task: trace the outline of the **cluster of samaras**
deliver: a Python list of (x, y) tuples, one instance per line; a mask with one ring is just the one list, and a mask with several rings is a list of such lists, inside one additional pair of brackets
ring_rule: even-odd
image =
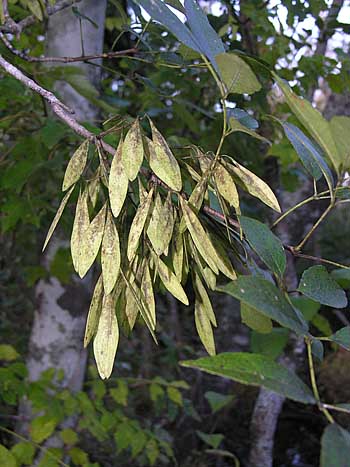
[[(209, 354), (216, 353), (212, 329), (217, 323), (206, 288), (215, 290), (217, 274), (221, 273), (234, 281), (236, 275), (221, 239), (197, 216), (201, 207), (209, 202), (209, 190), (219, 201), (225, 216), (231, 207), (239, 214), (239, 198), (236, 183), (274, 209), (279, 210), (278, 202), (268, 185), (251, 172), (230, 158), (216, 157), (204, 154), (196, 147), (189, 148), (192, 157), (181, 158), (181, 166), (161, 134), (150, 120), (152, 139), (145, 137), (137, 118), (126, 134), (125, 139), (121, 138), (108, 172), (104, 158), (100, 156), (100, 164), (93, 178), (83, 183), (78, 198), (71, 238), (71, 252), (74, 268), (80, 277), (84, 277), (101, 251), (101, 274), (96, 284), (88, 315), (84, 341), (85, 347), (93, 337), (94, 354), (101, 377), (108, 378), (112, 370), (117, 347), (120, 327), (128, 332), (132, 329), (138, 316), (142, 317), (155, 340), (156, 317), (154, 289), (164, 288), (184, 304), (188, 305), (188, 299), (183, 287), (190, 275), (196, 296), (195, 307), (195, 321), (198, 334)], [(64, 176), (63, 191), (67, 190), (47, 235), (44, 248), (49, 240), (76, 184), (86, 169), (89, 146), (89, 142), (85, 140), (70, 159)], [(90, 213), (102, 202), (102, 207), (90, 222)], [(192, 192), (182, 192), (184, 176)], [(149, 169), (144, 167), (144, 159), (148, 162)], [(129, 194), (130, 202), (124, 203)]]

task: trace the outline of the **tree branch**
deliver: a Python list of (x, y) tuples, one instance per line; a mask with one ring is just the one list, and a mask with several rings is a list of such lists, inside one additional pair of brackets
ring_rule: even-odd
[[(28, 16), (19, 22), (17, 23), (13, 20), (9, 14), (8, 9), (7, 0), (3, 0), (3, 9), (5, 21), (3, 25), (0, 25), (0, 31), (17, 35), (20, 35), (23, 30), (28, 27), (37, 22), (37, 17), (33, 15)], [(46, 12), (47, 15), (50, 16), (68, 7), (80, 2), (82, 0), (62, 0), (53, 5), (47, 7)]]
[(44, 63), (51, 62), (66, 63), (70, 63), (100, 59), (111, 59), (116, 58), (130, 54), (136, 53), (138, 50), (134, 48), (118, 51), (92, 55), (88, 55), (73, 57), (46, 57), (48, 56), (35, 57), (31, 56), (26, 53), (15, 48), (7, 38), (5, 34), (0, 31), (0, 38), (8, 50), (14, 55), (28, 62), (40, 62)]
[[(55, 115), (64, 122), (76, 133), (84, 138), (89, 139), (94, 145), (97, 141), (105, 151), (111, 155), (115, 154), (116, 149), (104, 141), (102, 138), (103, 133), (96, 135), (89, 131), (74, 118), (74, 110), (70, 108), (63, 103), (51, 92), (42, 87), (17, 68), (8, 62), (0, 55), (0, 67), (12, 76), (24, 84), (24, 85), (43, 97), (50, 105)], [(301, 251), (296, 251), (295, 248), (285, 243), (284, 248), (291, 253), (293, 257), (299, 257), (320, 263), (324, 263), (334, 265), (343, 268), (350, 268), (350, 266), (343, 265), (323, 258), (303, 254)], [(205, 213), (219, 220), (223, 223), (227, 223), (238, 229), (240, 225), (238, 221), (230, 217), (226, 217), (221, 213), (204, 204), (203, 209)], [(170, 188), (161, 180), (153, 174), (152, 176), (155, 182), (169, 190)], [(144, 169), (144, 174), (147, 175), (150, 173), (148, 169)], [(182, 196), (187, 197), (183, 193)]]
[(0, 66), (8, 73), (15, 78), (21, 82), (27, 87), (31, 89), (40, 95), (53, 107), (59, 107), (65, 112), (69, 114), (74, 114), (74, 110), (71, 109), (60, 101), (53, 93), (43, 88), (39, 85), (33, 80), (25, 75), (17, 68), (7, 61), (0, 55)]

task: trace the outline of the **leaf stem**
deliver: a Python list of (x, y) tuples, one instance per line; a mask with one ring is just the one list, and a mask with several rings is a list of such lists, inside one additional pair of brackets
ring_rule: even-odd
[(308, 360), (309, 370), (311, 383), (314, 396), (318, 404), (319, 409), (323, 412), (325, 416), (330, 423), (334, 423), (334, 419), (322, 402), (321, 402), (319, 393), (317, 385), (314, 366), (312, 354), (311, 343), (311, 339), (306, 337), (305, 341), (306, 341)]
[(33, 445), (40, 450), (43, 451), (64, 467), (70, 467), (70, 466), (61, 460), (55, 455), (50, 452), (47, 448), (45, 448), (31, 440), (30, 440), (23, 436), (11, 430), (4, 427), (0, 426), (0, 430), (9, 434), (12, 436), (16, 437), (22, 441), (27, 442)]
[(273, 228), (280, 222), (297, 209), (312, 201), (321, 199), (325, 199), (320, 197), (325, 195), (329, 193), (329, 190), (327, 190), (323, 192), (318, 194), (318, 195), (314, 194), (311, 196), (305, 199), (293, 206), (285, 212), (272, 224), (271, 228)]
[(335, 204), (333, 200), (330, 204), (317, 221), (311, 228), (304, 238), (294, 249), (297, 251), (301, 249), (309, 239), (317, 228), (327, 216), (329, 213), (333, 208)]
[(350, 414), (350, 409), (347, 409), (342, 407), (338, 407), (331, 404), (323, 403), (322, 402), (322, 406), (327, 409), (333, 410)]
[(225, 100), (226, 94), (223, 84), (220, 79), (218, 75), (210, 63), (204, 55), (202, 55), (202, 58), (213, 77), (219, 89), (220, 93), (223, 111), (223, 124), (222, 133), (216, 152), (215, 156), (215, 160), (217, 160), (219, 156), (225, 139), (227, 135), (227, 109)]

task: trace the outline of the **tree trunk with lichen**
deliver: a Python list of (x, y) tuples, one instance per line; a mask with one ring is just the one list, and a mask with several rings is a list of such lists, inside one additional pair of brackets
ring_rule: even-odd
[[(29, 344), (27, 363), (29, 381), (36, 381), (44, 371), (50, 368), (63, 371), (64, 376), (60, 382), (61, 387), (74, 392), (82, 388), (85, 373), (87, 354), (83, 347), (83, 338), (86, 318), (91, 290), (91, 276), (81, 281), (74, 275), (68, 284), (62, 284), (55, 276), (40, 280), (35, 289), (36, 307)], [(47, 45), (47, 55), (52, 56), (78, 56), (84, 54), (100, 54), (103, 50), (104, 28), (106, 1), (84, 0), (77, 5), (80, 12), (96, 24), (98, 28), (88, 20), (83, 20), (80, 28), (79, 19), (69, 7), (50, 17), (48, 22)], [(98, 115), (97, 108), (68, 84), (57, 81), (55, 88), (63, 102), (75, 111), (76, 118), (81, 121), (94, 121)], [(79, 68), (79, 81), (84, 80), (98, 88), (100, 79), (100, 68), (86, 64), (79, 63), (73, 65)], [(68, 248), (70, 243), (66, 240), (60, 239), (55, 235), (43, 259), (43, 265), (49, 271), (51, 262), (59, 248)], [(24, 400), (20, 408), (20, 414), (24, 420), (31, 420), (31, 408)], [(22, 424), (16, 429), (24, 434), (28, 430), (28, 424)]]

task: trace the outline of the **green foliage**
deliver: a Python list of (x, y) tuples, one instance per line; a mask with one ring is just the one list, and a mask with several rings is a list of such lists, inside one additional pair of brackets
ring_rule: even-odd
[(278, 277), (283, 277), (286, 266), (286, 257), (282, 243), (279, 238), (272, 233), (267, 226), (256, 220), (246, 217), (241, 216), (239, 220), (244, 233), (248, 242), (253, 249), (264, 262), (268, 268), (272, 270)]
[(242, 301), (258, 311), (282, 325), (300, 334), (304, 335), (308, 329), (307, 324), (299, 313), (292, 306), (281, 291), (273, 284), (269, 281), (256, 276), (240, 276), (236, 281), (231, 282), (224, 286), (218, 287), (218, 291), (226, 293)]
[[(174, 459), (170, 436), (165, 429), (159, 431), (156, 420), (157, 409), (162, 407), (162, 417), (173, 423), (174, 419), (170, 409), (173, 403), (177, 408), (175, 419), (184, 409), (184, 403), (195, 412), (191, 402), (183, 397), (183, 392), (190, 387), (182, 380), (168, 381), (159, 377), (152, 380), (147, 380), (140, 378), (119, 378), (106, 384), (99, 379), (95, 373), (95, 379), (89, 379), (88, 384), (91, 389), (88, 396), (86, 392), (71, 393), (57, 385), (54, 371), (46, 371), (37, 382), (25, 383), (26, 372), (20, 373), (17, 362), (7, 362), (7, 375), (18, 372), (18, 386), (8, 386), (14, 399), (14, 404), (18, 404), (20, 398), (24, 396), (32, 403), (36, 415), (30, 425), (30, 440), (15, 442), (10, 451), (0, 444), (0, 458), (3, 466), (31, 465), (40, 451), (38, 446), (42, 446), (56, 431), (74, 465), (80, 466), (95, 465), (91, 463), (90, 456), (94, 455), (93, 448), (86, 444), (86, 439), (93, 439), (103, 449), (109, 450), (112, 442), (115, 450), (112, 458), (132, 458), (135, 465), (143, 465), (147, 462), (165, 464)], [(154, 405), (150, 413), (154, 412), (154, 426), (145, 416), (142, 421), (134, 412), (135, 401), (141, 398), (144, 403), (150, 402)], [(43, 449), (42, 467), (59, 465), (58, 459), (63, 460), (63, 449)], [(61, 428), (61, 424), (65, 418), (72, 415), (77, 416), (77, 429)], [(6, 392), (2, 390), (1, 394), (7, 404)], [(134, 386), (141, 388), (135, 392)], [(11, 384), (8, 378), (7, 385)]]
[(16, 467), (17, 463), (16, 464), (16, 459), (14, 456), (5, 446), (1, 445), (0, 446), (0, 460), (2, 465), (5, 465), (9, 467)]
[(293, 373), (271, 359), (262, 355), (236, 352), (237, 353), (224, 353), (215, 356), (181, 362), (182, 366), (196, 368), (209, 373), (232, 379), (245, 384), (258, 386), (262, 386), (280, 394), (293, 400), (305, 403), (315, 403), (311, 390)]
[(350, 433), (335, 423), (328, 425), (323, 434), (322, 439), (322, 446), (320, 462), (320, 467), (327, 467), (333, 465), (337, 467), (345, 467), (348, 465), (349, 461), (348, 455), (350, 447)]
[[(287, 345), (291, 331), (305, 338), (319, 361), (334, 348), (350, 349), (349, 327), (333, 330), (334, 324), (321, 305), (337, 308), (347, 307), (348, 269), (328, 271), (322, 266), (308, 267), (300, 262), (299, 298), (290, 293), (285, 249), (298, 257), (308, 236), (293, 250), (270, 231), (271, 214), (257, 205), (256, 198), (277, 212), (282, 210), (271, 187), (281, 182), (292, 191), (310, 175), (316, 189), (312, 200), (330, 199), (329, 211), (349, 199), (344, 173), (349, 166), (349, 117), (337, 116), (329, 122), (306, 100), (296, 94), (311, 91), (319, 75), (335, 90), (345, 91), (348, 84), (349, 59), (341, 50), (334, 50), (335, 59), (301, 53), (310, 43), (312, 31), (298, 32), (297, 23), (313, 16), (322, 30), (321, 14), (325, 2), (283, 2), (289, 11), (285, 22), (294, 34), (276, 33), (275, 24), (280, 21), (278, 6), (257, 7), (254, 1), (241, 2), (239, 11), (226, 5), (221, 17), (207, 16), (195, 0), (165, 2), (138, 0), (130, 5), (142, 27), (141, 35), (118, 2), (110, 2), (106, 24), (106, 50), (131, 42), (138, 50), (132, 57), (120, 57), (105, 68), (101, 96), (76, 67), (45, 67), (13, 57), (13, 63), (50, 90), (57, 80), (65, 81), (99, 108), (105, 119), (102, 136), (81, 142), (65, 124), (47, 116), (38, 97), (25, 90), (13, 77), (3, 76), (0, 82), (1, 230), (4, 241), (7, 298), (3, 332), (18, 326), (19, 331), (31, 319), (18, 319), (18, 309), (33, 310), (30, 298), (26, 308), (20, 300), (37, 281), (53, 275), (63, 284), (69, 282), (74, 269), (83, 278), (95, 262), (103, 270), (97, 281), (87, 320), (84, 345), (92, 341), (99, 374), (104, 380), (112, 374), (120, 333), (128, 336), (134, 327), (137, 342), (138, 324), (146, 325), (155, 341), (166, 342), (159, 314), (159, 295), (166, 290), (185, 305), (194, 304), (194, 320), (187, 320), (186, 309), (180, 324), (193, 321), (204, 347), (211, 356), (185, 364), (247, 384), (264, 386), (294, 400), (321, 405), (313, 379), (312, 355), (309, 364), (314, 396), (298, 378), (275, 362)], [(85, 434), (112, 450), (113, 462), (122, 458), (144, 466), (174, 462), (171, 435), (163, 427), (165, 418), (171, 424), (181, 412), (202, 420), (181, 390), (189, 387), (182, 381), (169, 382), (159, 378), (130, 381), (123, 377), (105, 382), (94, 377), (87, 382), (92, 391), (73, 394), (59, 388), (54, 370), (49, 370), (35, 383), (25, 381), (27, 370), (13, 346), (0, 345), (0, 395), (5, 408), (14, 409), (22, 396), (28, 397), (37, 416), (30, 425), (31, 440), (42, 445), (57, 429), (65, 449), (48, 449), (40, 463), (42, 467), (56, 466), (67, 453), (75, 465), (95, 466), (83, 446)], [(221, 319), (211, 293), (217, 289), (240, 300), (242, 322), (251, 328), (251, 353), (217, 354), (213, 329)], [(43, 54), (44, 45), (35, 38), (45, 35), (45, 9), (42, 1), (8, 2), (17, 21), (31, 11), (39, 21), (28, 34), (13, 38), (13, 45), (36, 56)], [(341, 454), (348, 451), (348, 432), (332, 423), (322, 437), (321, 465), (347, 465)], [(38, 232), (48, 228), (44, 249), (60, 223), (61, 235), (67, 236), (74, 217), (70, 251), (59, 248), (47, 269), (39, 266)], [(38, 448), (28, 442), (19, 442), (10, 451), (1, 445), (0, 465), (32, 464)], [(135, 409), (134, 384), (147, 387), (140, 399), (154, 408), (156, 422), (141, 420)], [(209, 390), (204, 394), (214, 414), (230, 404), (232, 398)], [(293, 115), (290, 123), (280, 121), (288, 111), (286, 105), (272, 103), (271, 77), (277, 82)], [(197, 431), (197, 435), (219, 456), (223, 435)], [(282, 180), (274, 180), (266, 170), (265, 155), (279, 156)], [(75, 415), (78, 420), (78, 432), (60, 427), (65, 417)], [(74, 7), (72, 11), (80, 22), (96, 23)], [(144, 22), (138, 6), (142, 6), (158, 24)], [(347, 28), (334, 20), (326, 26), (331, 31)], [(118, 149), (109, 155), (97, 140)], [(285, 136), (270, 123), (277, 119), (282, 125)], [(167, 4), (186, 15), (183, 23)], [(62, 200), (57, 188), (63, 180), (65, 195)], [(312, 332), (322, 333), (320, 339), (310, 336), (307, 321)], [(297, 81), (293, 91), (286, 81)], [(307, 172), (301, 171), (297, 155)], [(102, 129), (90, 126), (94, 134)], [(149, 358), (142, 347), (142, 359)]]
[(313, 266), (303, 272), (298, 289), (301, 292), (308, 297), (322, 304), (338, 308), (342, 308), (346, 307), (348, 302), (344, 291), (328, 273), (324, 266)]

